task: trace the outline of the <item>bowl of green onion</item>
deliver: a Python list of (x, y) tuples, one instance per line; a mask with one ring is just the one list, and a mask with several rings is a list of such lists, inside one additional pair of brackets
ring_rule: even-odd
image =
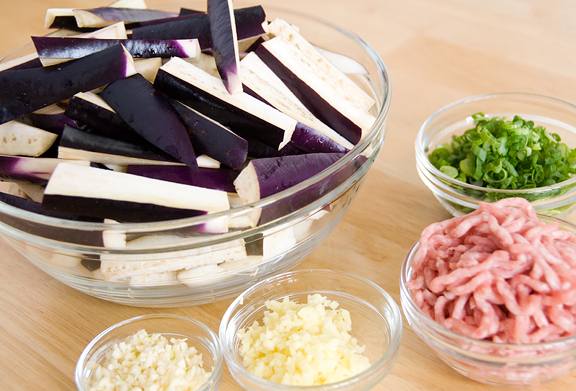
[(441, 204), (454, 216), (466, 214), (477, 208), (479, 202), (492, 202), (511, 197), (522, 197), (529, 201), (538, 213), (565, 218), (576, 209), (576, 105), (560, 99), (532, 93), (502, 92), (469, 97), (452, 103), (442, 108), (429, 117), (421, 127), (415, 141), (417, 169), (421, 178)]

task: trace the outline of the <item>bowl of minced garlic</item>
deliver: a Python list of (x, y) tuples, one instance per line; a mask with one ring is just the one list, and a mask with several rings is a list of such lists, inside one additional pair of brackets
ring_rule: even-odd
[(79, 391), (128, 390), (183, 391), (215, 391), (220, 387), (223, 371), (223, 358), (219, 339), (207, 326), (191, 318), (169, 314), (154, 314), (132, 318), (112, 326), (95, 337), (82, 353), (78, 361), (75, 373), (75, 381)]
[(369, 390), (381, 381), (390, 371), (396, 360), (402, 329), (402, 321), (398, 305), (385, 291), (375, 284), (361, 277), (333, 270), (300, 270), (286, 273), (267, 279), (246, 290), (231, 304), (221, 321), (219, 335), (228, 367), (235, 380), (246, 390), (291, 390), (313, 386), (315, 390)]

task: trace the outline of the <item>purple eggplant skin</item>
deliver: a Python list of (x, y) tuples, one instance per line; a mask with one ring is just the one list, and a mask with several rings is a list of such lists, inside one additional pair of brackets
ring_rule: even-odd
[(42, 68), (43, 66), (42, 62), (41, 61), (38, 57), (22, 62), (4, 70), (5, 71), (19, 70), (26, 69)]
[(183, 80), (168, 73), (161, 68), (158, 72), (154, 83), (154, 87), (168, 96), (179, 101), (227, 127), (233, 132), (245, 139), (254, 139), (274, 148), (278, 148), (284, 140), (284, 131), (274, 127), (267, 122), (257, 117), (247, 113), (223, 101)]
[(174, 208), (153, 204), (139, 203), (124, 201), (94, 198), (74, 197), (51, 194), (43, 196), (42, 207), (45, 211), (52, 213), (56, 212), (74, 214), (82, 214), (89, 217), (112, 219), (122, 223), (166, 221), (171, 220), (197, 216), (207, 214), (207, 212), (202, 211)]
[(7, 70), (0, 73), (0, 108), (0, 123), (5, 123), (42, 108), (69, 98), (78, 92), (92, 90), (122, 78), (129, 76), (135, 72), (131, 57), (120, 44), (107, 49), (79, 59), (47, 67), (18, 70)]
[(299, 122), (297, 125), (291, 138), (291, 143), (296, 147), (308, 153), (329, 153), (333, 152), (340, 153), (347, 153), (349, 150), (322, 133), (306, 125)]
[(163, 162), (176, 162), (176, 159), (153, 146), (143, 139), (141, 143), (137, 144), (113, 139), (100, 135), (86, 132), (71, 126), (66, 126), (62, 134), (59, 144), (59, 148), (66, 148), (118, 156), (135, 158)]
[(50, 177), (57, 164), (63, 160), (48, 158), (36, 158), (17, 156), (12, 156), (0, 155), (0, 180), (21, 184), (45, 185)]
[(191, 15), (198, 14), (204, 14), (205, 12), (188, 8), (181, 8), (179, 12), (179, 16)]
[(65, 115), (83, 125), (87, 125), (90, 133), (95, 133), (110, 138), (134, 144), (141, 144), (145, 140), (119, 116), (116, 112), (85, 99), (79, 95), (74, 95), (69, 101), (65, 110)]
[(317, 117), (340, 134), (346, 139), (353, 144), (357, 144), (361, 138), (362, 134), (362, 129), (325, 101), (316, 91), (303, 81), (287, 67), (273, 54), (266, 49), (265, 45), (260, 45), (255, 52), (274, 72), (286, 85), (303, 104)]
[(65, 16), (61, 15), (55, 17), (53, 23), (47, 28), (52, 29), (64, 29), (81, 32), (88, 32), (96, 30), (96, 28), (82, 28), (78, 27), (75, 16)]
[(47, 114), (34, 112), (27, 115), (26, 118), (28, 118), (32, 124), (34, 126), (39, 128), (56, 134), (61, 135), (66, 125), (73, 126), (77, 126), (76, 122), (65, 114), (65, 110), (61, 110), (63, 111), (60, 113)]
[(110, 84), (99, 94), (117, 113), (129, 125), (141, 136), (160, 149), (192, 168), (197, 168), (196, 155), (186, 129), (177, 112), (162, 93), (154, 89), (153, 85), (140, 74), (118, 80)]
[(139, 165), (129, 165), (127, 168), (127, 173), (172, 182), (224, 191), (231, 193), (236, 193), (233, 183), (240, 171), (224, 168), (215, 169), (207, 168), (190, 169), (189, 167), (179, 166), (140, 165)]
[[(24, 219), (14, 217), (10, 214), (5, 214), (0, 211), (0, 221), (8, 225), (26, 233), (64, 242), (85, 245), (104, 245), (101, 232), (90, 230), (82, 230), (62, 229), (52, 225), (49, 229), (44, 225), (39, 225)], [(41, 203), (9, 194), (0, 192), (0, 201), (14, 207), (40, 215), (67, 220), (90, 222), (103, 223), (104, 219), (84, 216), (80, 214), (73, 214), (47, 211), (42, 208)]]
[(277, 193), (293, 186), (319, 173), (333, 164), (345, 155), (342, 153), (319, 153), (317, 154), (291, 155), (277, 158), (259, 159), (252, 160), (250, 163), (256, 172), (259, 186), (260, 199)]
[(178, 57), (187, 58), (196, 55), (188, 49), (195, 46), (188, 40), (146, 40), (124, 39), (90, 39), (74, 37), (53, 37), (39, 36), (31, 38), (38, 54), (40, 58), (53, 58), (74, 59), (83, 57), (110, 47), (117, 44), (122, 44), (131, 55), (135, 58), (146, 58), (159, 57), (163, 58)]
[(232, 0), (208, 0), (208, 16), (210, 29), (211, 45), (211, 50), (216, 63), (217, 69), (229, 93), (234, 94), (242, 91), (242, 85), (239, 70), (239, 59), (235, 20), (234, 16)]
[[(198, 39), (201, 49), (205, 50), (211, 48), (212, 44), (210, 34), (209, 18), (207, 14), (198, 14), (188, 17), (162, 23), (134, 28), (132, 31), (132, 39)], [(237, 39), (240, 40), (262, 35), (266, 33), (262, 26), (266, 19), (264, 9), (260, 6), (251, 6), (253, 7), (239, 8), (234, 10), (234, 17), (236, 22), (237, 34)]]
[(305, 152), (294, 146), (291, 142), (287, 143), (284, 147), (279, 150), (275, 148), (266, 145), (256, 140), (248, 140), (248, 157), (252, 159), (256, 159), (272, 157), (278, 157), (290, 155), (294, 155), (305, 154)]
[(243, 138), (237, 135), (224, 126), (195, 110), (175, 100), (170, 100), (173, 106), (179, 114), (181, 119), (186, 127), (193, 146), (197, 154), (205, 154), (217, 160), (221, 163), (233, 169), (240, 170), (246, 161), (248, 154), (248, 142)]
[[(288, 215), (298, 210), (328, 194), (347, 180), (366, 163), (367, 158), (363, 156), (358, 156), (348, 164), (325, 178), (277, 202), (263, 206), (261, 214), (259, 224), (264, 224), (273, 221), (278, 218)], [(260, 191), (262, 196), (265, 194), (274, 194), (278, 192), (271, 183), (276, 182), (281, 189), (287, 188), (286, 184), (282, 183), (280, 178), (285, 174), (290, 175), (296, 171), (300, 164), (292, 165), (291, 170), (284, 167), (279, 170), (276, 168), (276, 163), (272, 162), (268, 170), (275, 178), (272, 182), (264, 186)], [(306, 164), (306, 167), (315, 167), (314, 171), (316, 171), (329, 162), (343, 155), (338, 153), (334, 154), (310, 154), (295, 156), (287, 156), (279, 158), (284, 161), (300, 159), (306, 159), (313, 160), (321, 155), (334, 155), (332, 156), (324, 156), (321, 161), (311, 165)], [(264, 175), (266, 167), (260, 167), (261, 175)], [(299, 179), (308, 179), (301, 175)], [(295, 180), (290, 181), (295, 184)]]

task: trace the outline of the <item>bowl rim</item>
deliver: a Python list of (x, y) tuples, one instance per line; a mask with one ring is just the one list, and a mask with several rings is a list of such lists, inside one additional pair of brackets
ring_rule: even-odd
[[(451, 330), (435, 321), (425, 314), (415, 302), (410, 289), (406, 287), (412, 262), (419, 248), (419, 241), (416, 241), (407, 253), (402, 263), (399, 282), (403, 312), (407, 319), (411, 319), (417, 324), (420, 329), (424, 327), (440, 335), (444, 340), (448, 339), (461, 342), (467, 345), (474, 345), (483, 348), (492, 349), (496, 348), (501, 349), (519, 350), (554, 349), (565, 347), (567, 344), (572, 345), (572, 349), (576, 354), (576, 334), (547, 342), (513, 344), (515, 343), (502, 343), (475, 339)], [(576, 233), (576, 224), (556, 217), (541, 214), (537, 214), (539, 218), (559, 223), (561, 225), (569, 225)], [(496, 360), (499, 356), (481, 353), (474, 353), (468, 352), (465, 354), (481, 357), (489, 357), (489, 360)], [(550, 356), (543, 356), (540, 360), (548, 360)], [(532, 363), (536, 358), (532, 357), (529, 359)], [(455, 346), (455, 342), (450, 342), (450, 346)], [(507, 361), (507, 357), (502, 357), (503, 361)], [(520, 361), (520, 357), (514, 359)], [(411, 315), (416, 314), (416, 318)]]
[(84, 382), (83, 371), (89, 358), (88, 354), (93, 347), (111, 332), (125, 325), (141, 320), (159, 318), (167, 318), (185, 321), (199, 326), (208, 336), (213, 345), (215, 351), (212, 357), (214, 361), (214, 365), (208, 378), (197, 391), (209, 391), (213, 385), (217, 383), (223, 372), (224, 360), (222, 345), (216, 333), (210, 329), (207, 325), (193, 318), (186, 316), (168, 313), (156, 313), (141, 315), (123, 320), (107, 328), (101, 332), (88, 343), (80, 355), (77, 361), (74, 372), (74, 380), (78, 390), (87, 390), (84, 386)]
[[(557, 190), (566, 186), (576, 184), (576, 176), (565, 181), (557, 183), (553, 185), (527, 189), (499, 189), (477, 186), (450, 177), (438, 169), (429, 161), (428, 156), (425, 150), (426, 147), (423, 142), (423, 134), (431, 122), (444, 113), (464, 103), (503, 97), (526, 97), (546, 100), (560, 104), (569, 106), (576, 110), (576, 105), (566, 100), (557, 98), (551, 96), (535, 93), (516, 91), (503, 91), (483, 94), (467, 97), (454, 101), (442, 107), (426, 119), (419, 129), (414, 143), (416, 155), (416, 163), (424, 168), (433, 175), (452, 185), (482, 192), (491, 192), (505, 194), (516, 194), (519, 196), (536, 192), (551, 192)], [(469, 199), (476, 199), (468, 196)]]
[[(368, 80), (375, 98), (375, 107), (377, 111), (374, 122), (368, 133), (347, 153), (335, 163), (320, 173), (302, 182), (280, 192), (251, 203), (229, 209), (229, 210), (192, 217), (156, 222), (121, 223), (73, 221), (39, 214), (15, 207), (0, 201), (0, 213), (5, 213), (11, 216), (37, 223), (64, 228), (84, 230), (138, 231), (165, 230), (176, 229), (204, 223), (215, 219), (244, 214), (279, 200), (287, 198), (322, 180), (331, 175), (350, 163), (354, 159), (381, 135), (379, 146), (372, 152), (370, 157), (375, 159), (379, 152), (386, 134), (385, 127), (385, 122), (389, 112), (391, 101), (391, 83), (388, 69), (378, 52), (365, 40), (355, 33), (346, 28), (315, 15), (274, 5), (266, 5), (264, 9), (293, 15), (307, 20), (317, 25), (321, 25), (333, 29), (335, 33), (343, 35), (349, 38), (359, 46), (367, 55), (378, 71)], [(0, 59), (0, 63), (16, 53), (32, 47), (32, 43), (28, 43)], [(178, 3), (155, 5), (154, 8), (168, 7), (177, 5), (182, 6), (187, 3), (196, 3), (192, 1), (183, 1)], [(378, 80), (382, 87), (378, 90), (372, 80)], [(317, 203), (313, 202), (302, 209)], [(368, 160), (363, 166), (370, 165)], [(356, 175), (352, 175), (345, 183)], [(260, 224), (252, 228), (260, 228)], [(355, 174), (363, 171), (359, 169)], [(332, 193), (330, 192), (319, 199)]]
[[(403, 327), (402, 315), (399, 306), (389, 293), (377, 284), (366, 278), (349, 272), (331, 269), (300, 269), (286, 272), (265, 279), (242, 292), (228, 307), (221, 320), (219, 332), (223, 353), (230, 371), (234, 370), (249, 378), (251, 382), (257, 384), (264, 389), (284, 390), (288, 391), (297, 388), (322, 391), (339, 390), (362, 382), (374, 377), (389, 363), (393, 365), (400, 346)], [(280, 384), (257, 376), (251, 373), (240, 363), (233, 358), (233, 354), (228, 348), (225, 336), (229, 334), (228, 326), (236, 309), (243, 305), (245, 295), (255, 291), (268, 284), (295, 276), (313, 275), (314, 274), (327, 274), (335, 276), (343, 276), (354, 279), (368, 286), (378, 292), (385, 300), (393, 313), (392, 317), (387, 317), (388, 322), (392, 319), (399, 321), (395, 323), (389, 322), (391, 327), (390, 343), (385, 353), (364, 370), (350, 377), (335, 382), (318, 385), (299, 386)], [(373, 305), (368, 305), (373, 309)]]

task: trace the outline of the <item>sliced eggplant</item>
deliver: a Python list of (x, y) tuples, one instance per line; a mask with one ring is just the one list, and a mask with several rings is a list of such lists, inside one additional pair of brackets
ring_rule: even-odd
[(143, 138), (131, 127), (97, 94), (90, 92), (80, 92), (72, 97), (66, 106), (65, 113), (66, 116), (90, 127), (94, 133), (110, 138), (134, 144), (142, 144)]
[(357, 108), (348, 94), (334, 81), (329, 78), (315, 63), (311, 61), (291, 43), (282, 37), (276, 37), (261, 44), (255, 52), (281, 79), (306, 107), (318, 118), (353, 144), (356, 144), (371, 127), (375, 119), (371, 114)]
[(156, 89), (219, 122), (223, 125), (229, 127), (233, 132), (246, 139), (255, 139), (275, 148), (280, 149), (289, 142), (295, 129), (299, 125), (297, 121), (255, 98), (243, 92), (230, 95), (219, 78), (214, 77), (197, 67), (179, 58), (173, 58), (161, 67), (157, 75), (154, 85)]
[(127, 173), (136, 175), (178, 183), (218, 190), (225, 191), (229, 193), (235, 193), (236, 191), (233, 183), (239, 173), (238, 171), (224, 168), (216, 169), (204, 168), (192, 169), (188, 167), (178, 166), (140, 165), (131, 165), (127, 167)]
[(156, 77), (156, 75), (163, 63), (162, 58), (149, 58), (145, 59), (135, 59), (134, 62), (137, 73), (141, 74), (147, 80), (151, 83), (153, 83)]
[(177, 101), (171, 101), (171, 102), (185, 125), (195, 150), (198, 154), (205, 154), (219, 161), (223, 164), (231, 168), (239, 170), (243, 167), (248, 155), (248, 142), (219, 123), (197, 111)]
[(122, 21), (128, 26), (133, 23), (177, 16), (178, 15), (168, 12), (159, 11), (148, 9), (120, 8), (111, 7), (98, 7), (100, 8), (88, 9), (74, 9), (73, 12), (77, 26), (81, 28), (90, 27), (99, 27), (106, 26), (113, 23)]
[[(374, 106), (375, 102), (371, 96), (363, 90), (340, 70), (327, 58), (326, 54), (332, 58), (338, 56), (330, 52), (320, 51), (305, 38), (292, 26), (283, 19), (277, 18), (268, 24), (268, 28), (271, 34), (285, 38), (290, 42), (323, 71), (325, 72), (328, 77), (336, 83), (349, 94), (351, 103), (357, 106), (359, 109), (367, 112)], [(342, 61), (341, 55), (337, 60)], [(350, 59), (357, 64), (354, 60)]]
[(51, 133), (39, 128), (16, 121), (10, 121), (0, 125), (0, 155), (9, 155), (14, 156), (19, 155), (36, 157), (41, 155), (47, 151), (54, 143), (59, 135)]
[(312, 154), (282, 156), (284, 157), (257, 159), (252, 160), (242, 171), (234, 182), (237, 192), (242, 200), (246, 203), (251, 203), (289, 188), (319, 173), (333, 164), (345, 155), (342, 153), (310, 153)]
[(27, 117), (31, 122), (32, 125), (46, 131), (60, 135), (64, 129), (65, 125), (76, 126), (76, 124), (73, 119), (65, 115), (65, 109), (56, 103), (29, 114)]
[[(244, 202), (251, 202), (286, 189), (300, 181), (305, 180), (326, 168), (330, 167), (330, 162), (335, 162), (344, 154), (310, 154), (290, 156), (285, 156), (278, 158), (254, 159), (241, 173), (236, 179), (235, 184), (238, 194)], [(280, 201), (264, 205), (260, 209), (259, 224), (264, 224), (286, 216), (298, 210), (328, 194), (347, 180), (366, 163), (366, 157), (359, 156), (348, 164), (335, 171), (321, 180), (315, 182), (297, 192), (285, 197)], [(280, 188), (274, 189), (275, 184)]]
[(137, 164), (182, 165), (173, 157), (162, 152), (153, 147), (149, 148), (146, 143), (141, 143), (137, 144), (110, 138), (96, 134), (88, 133), (70, 126), (66, 126), (63, 132), (58, 148), (58, 157), (61, 159), (73, 159), (88, 160), (92, 162), (104, 164), (121, 165)]
[[(71, 243), (88, 245), (103, 244), (101, 232), (92, 230), (82, 230), (62, 229), (55, 225), (49, 228), (45, 225), (30, 224), (24, 219), (13, 217), (7, 213), (0, 213), (0, 221), (20, 230), (26, 234), (37, 235), (50, 239)], [(36, 214), (73, 221), (103, 222), (103, 219), (97, 218), (92, 218), (81, 215), (55, 212), (50, 212), (42, 209), (41, 203), (9, 194), (0, 192), (0, 201), (14, 207)]]
[(277, 157), (289, 155), (295, 155), (307, 153), (296, 147), (290, 142), (283, 147), (279, 151), (275, 148), (270, 147), (258, 141), (254, 140), (248, 140), (248, 154), (249, 158), (254, 159), (270, 157)]
[(76, 59), (105, 49), (117, 44), (122, 44), (133, 58), (144, 58), (159, 57), (163, 58), (176, 57), (196, 57), (200, 51), (198, 43), (196, 39), (183, 40), (146, 40), (124, 39), (89, 39), (74, 37), (31, 37), (37, 52), (44, 66), (53, 65), (54, 61), (62, 62), (63, 60)]
[(208, 16), (210, 29), (211, 45), (212, 53), (215, 59), (217, 68), (226, 88), (230, 94), (234, 94), (242, 92), (242, 84), (239, 71), (239, 64), (238, 41), (236, 31), (236, 26), (232, 0), (208, 0)]
[(37, 53), (32, 53), (27, 55), (11, 60), (4, 62), (0, 64), (0, 71), (25, 69), (36, 68), (42, 67), (42, 63), (38, 57)]
[(55, 169), (45, 189), (42, 206), (45, 210), (79, 214), (95, 217), (108, 218), (122, 222), (144, 222), (168, 220), (195, 216), (229, 209), (228, 196), (226, 192), (158, 180), (114, 171), (76, 165), (68, 163), (61, 163)]
[[(358, 108), (367, 112), (373, 107), (375, 102), (373, 98), (369, 95), (340, 70), (328, 57), (336, 60), (342, 62), (344, 57), (357, 64), (354, 68), (358, 72), (366, 72), (366, 70), (361, 64), (347, 57), (323, 50), (319, 50), (300, 34), (296, 29), (283, 19), (277, 18), (268, 24), (268, 28), (271, 34), (275, 36), (286, 38), (290, 42), (316, 65), (327, 74), (329, 78), (339, 85), (350, 95), (351, 102)], [(359, 70), (356, 68), (360, 66)]]
[(92, 90), (112, 82), (117, 79), (129, 76), (136, 72), (131, 55), (120, 44), (88, 56), (62, 64), (41, 68), (37, 68), (0, 72), (0, 84), (2, 88), (0, 92), (0, 105), (3, 109), (0, 113), (0, 123), (4, 123), (42, 108), (69, 98), (78, 92)]
[[(8, 156), (0, 155), (0, 180), (21, 184), (30, 184), (43, 185), (47, 183), (54, 170), (58, 164), (67, 161), (62, 159), (46, 158), (38, 158), (15, 156)], [(79, 160), (73, 163), (87, 166), (90, 162)]]
[[(315, 137), (323, 143), (312, 149), (304, 147), (299, 141), (304, 139), (299, 137), (299, 140), (293, 140), (296, 146), (308, 152), (346, 152), (352, 149), (353, 145), (340, 135), (322, 122), (316, 117), (289, 91), (286, 94), (285, 88), (279, 87), (279, 84), (283, 84), (259, 58), (255, 53), (249, 53), (241, 62), (242, 81), (246, 87), (247, 93), (258, 98), (302, 123), (315, 131), (321, 133)], [(265, 78), (272, 79), (271, 83)], [(262, 70), (267, 67), (268, 72)]]
[(100, 95), (118, 114), (128, 124), (141, 136), (157, 147), (190, 167), (197, 167), (196, 156), (186, 129), (173, 106), (169, 102), (161, 93), (154, 89), (152, 84), (145, 79), (141, 74), (136, 75), (118, 80), (108, 85)]
[[(132, 31), (132, 38), (137, 39), (190, 39), (197, 38), (202, 49), (209, 49), (212, 45), (210, 34), (210, 26), (209, 19), (207, 14), (194, 14), (186, 17), (174, 19), (165, 23), (156, 24), (134, 28)], [(265, 20), (265, 12), (261, 6), (234, 9), (234, 18), (236, 23), (237, 39), (241, 40), (265, 34), (267, 32), (264, 28)]]

